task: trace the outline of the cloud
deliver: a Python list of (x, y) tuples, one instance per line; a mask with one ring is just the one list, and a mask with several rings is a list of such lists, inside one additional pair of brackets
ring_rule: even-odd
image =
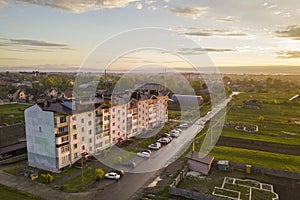
[(286, 30), (279, 31), (275, 31), (275, 35), (278, 37), (283, 37), (292, 38), (294, 40), (300, 40), (300, 26), (298, 25), (292, 25), (287, 27), (286, 26)]
[(129, 3), (133, 2), (137, 2), (140, 0), (15, 0), (16, 3), (29, 4), (43, 6), (60, 9), (73, 13), (81, 13), (93, 10), (98, 10), (108, 8), (117, 8), (126, 7)]
[(300, 51), (279, 51), (281, 52), (276, 52), (277, 55), (280, 55), (276, 57), (278, 58), (283, 59), (296, 59), (300, 58)]
[(234, 49), (224, 48), (182, 48), (176, 53), (183, 55), (197, 55), (207, 53), (216, 53), (231, 52), (235, 51)]
[(57, 43), (45, 41), (38, 40), (24, 39), (8, 39), (0, 38), (0, 49), (7, 51), (24, 52), (32, 51), (45, 52), (49, 52), (55, 50), (72, 50), (69, 45), (61, 43)]
[(205, 36), (203, 37), (211, 36), (228, 37), (240, 37), (247, 36), (249, 35), (243, 32), (240, 32), (232, 30), (214, 29), (199, 29), (197, 30), (193, 28), (189, 30), (196, 30), (194, 31), (186, 32), (183, 34), (190, 36)]
[(228, 16), (224, 18), (217, 19), (217, 21), (228, 22), (228, 23), (237, 22), (239, 21), (236, 17), (232, 16)]
[(176, 8), (172, 8), (169, 10), (173, 13), (174, 13), (179, 16), (190, 17), (194, 19), (196, 19), (206, 13), (208, 9), (207, 7), (174, 7)]
[(36, 46), (53, 47), (68, 47), (68, 45), (67, 44), (55, 43), (44, 41), (36, 40), (20, 39), (9, 39), (9, 41), (10, 41), (12, 45), (19, 45)]
[(143, 7), (144, 6), (140, 3), (136, 3), (135, 6), (136, 9), (141, 10)]
[(5, 0), (0, 0), (0, 7), (7, 5), (8, 2)]

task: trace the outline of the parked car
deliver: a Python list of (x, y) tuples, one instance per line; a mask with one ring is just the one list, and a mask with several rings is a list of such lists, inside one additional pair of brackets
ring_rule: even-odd
[(171, 142), (170, 138), (164, 137), (159, 139), (156, 141), (162, 144), (167, 144)]
[(172, 138), (175, 138), (179, 136), (179, 133), (173, 132), (171, 132), (170, 135)]
[(179, 131), (180, 134), (182, 132), (182, 128), (181, 130), (178, 126), (175, 130)]
[[(161, 148), (161, 146), (159, 146), (155, 143), (156, 144), (151, 144), (147, 147), (152, 150), (157, 150)], [(160, 143), (159, 142), (159, 144), (160, 144)]]
[(179, 127), (181, 129), (187, 129), (188, 128), (188, 124), (186, 123), (182, 123), (184, 124), (180, 124)]
[(114, 170), (111, 172), (114, 172), (120, 175), (121, 176), (123, 176), (125, 174), (124, 170)]
[(150, 154), (152, 153), (151, 150), (147, 149), (144, 150), (140, 152), (146, 152)]
[(148, 148), (153, 150), (157, 150), (161, 148), (161, 143), (157, 142), (156, 143), (150, 144), (148, 147)]
[(105, 173), (105, 178), (110, 179), (116, 180), (120, 179), (121, 175), (120, 175), (115, 172), (110, 172), (106, 174)]
[(171, 133), (175, 133), (179, 134), (180, 132), (178, 130), (174, 129), (169, 132)]
[(142, 152), (144, 151), (137, 153), (138, 156), (146, 158), (150, 158), (150, 154), (147, 152)]

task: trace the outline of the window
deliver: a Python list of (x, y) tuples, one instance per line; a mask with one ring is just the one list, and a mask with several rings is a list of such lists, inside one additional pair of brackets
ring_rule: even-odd
[(78, 157), (78, 153), (74, 153), (74, 158), (77, 158)]
[(115, 126), (115, 122), (114, 123), (113, 121), (112, 126)]
[(91, 117), (91, 113), (89, 113), (88, 116)]
[(85, 150), (85, 146), (83, 144), (82, 149), (83, 150)]
[(42, 127), (40, 125), (39, 127), (39, 131), (41, 134), (42, 130)]
[(115, 112), (115, 108), (113, 108), (113, 112)]
[(92, 143), (92, 138), (91, 139), (90, 137), (89, 142)]
[(91, 125), (93, 123), (90, 121), (89, 120), (88, 125)]
[(92, 147), (91, 148), (90, 146), (89, 151), (92, 152)]
[(115, 130), (113, 130), (113, 134), (115, 134)]
[(68, 136), (65, 136), (61, 138), (62, 143), (63, 143), (67, 141), (68, 141)]
[(81, 131), (84, 132), (84, 127), (82, 127)]
[(68, 146), (65, 146), (61, 147), (61, 153), (65, 153), (65, 152), (69, 151), (69, 147)]
[(77, 138), (77, 134), (74, 134), (73, 137), (74, 140), (78, 139)]
[(84, 142), (84, 137), (82, 137), (82, 141)]
[(89, 130), (89, 134), (91, 135), (92, 134), (92, 130)]
[(60, 117), (60, 123), (63, 123), (67, 121), (65, 116), (61, 116), (63, 117)]
[(123, 123), (125, 123), (125, 120), (123, 120)]
[(73, 125), (73, 129), (76, 130), (76, 125)]
[(81, 119), (81, 123), (84, 123), (84, 119)]
[(74, 144), (74, 149), (77, 149), (77, 144)]
[(72, 117), (72, 120), (75, 121), (76, 121), (76, 116)]

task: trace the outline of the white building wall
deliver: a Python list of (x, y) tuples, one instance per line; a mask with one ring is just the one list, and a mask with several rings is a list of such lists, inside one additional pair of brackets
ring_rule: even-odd
[(27, 142), (28, 160), (29, 166), (36, 167), (40, 169), (47, 170), (53, 172), (58, 172), (57, 166), (56, 157), (56, 146), (54, 130), (54, 116), (52, 112), (47, 112), (43, 111), (38, 105), (35, 105), (30, 107), (25, 110), (26, 137)]

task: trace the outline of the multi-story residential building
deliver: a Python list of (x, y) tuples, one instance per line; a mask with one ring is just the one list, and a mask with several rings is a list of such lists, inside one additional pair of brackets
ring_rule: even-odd
[(145, 94), (139, 94), (138, 98), (133, 98), (128, 102), (124, 102), (119, 105), (112, 105), (110, 100), (102, 101), (93, 105), (89, 104), (75, 104), (74, 101), (68, 101), (56, 103), (36, 104), (25, 110), (25, 119), (27, 143), (28, 159), (29, 165), (35, 167), (54, 172), (57, 172), (73, 164), (79, 160), (83, 151), (92, 154), (97, 153), (104, 149), (121, 141), (134, 136), (167, 121), (168, 117), (167, 105), (168, 99), (167, 94), (153, 94), (147, 93)]

